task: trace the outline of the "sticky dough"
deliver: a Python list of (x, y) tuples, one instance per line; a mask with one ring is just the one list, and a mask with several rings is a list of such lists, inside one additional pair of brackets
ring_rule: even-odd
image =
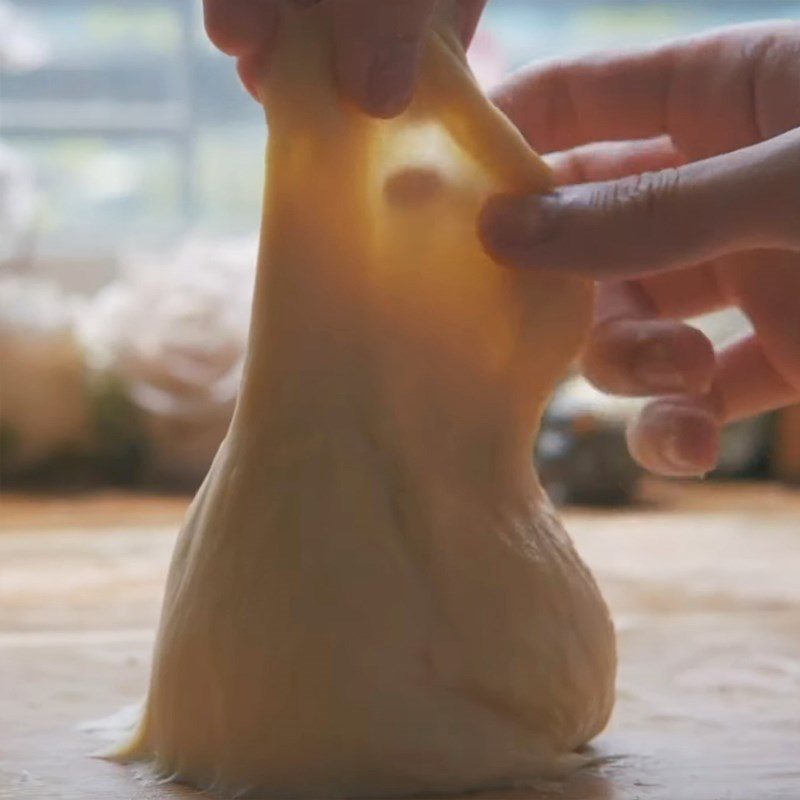
[(158, 772), (226, 796), (329, 799), (448, 792), (518, 784), (569, 766), (574, 751), (603, 729), (612, 707), (616, 653), (607, 608), (535, 478), (530, 456), (543, 404), (584, 340), (591, 314), (592, 287), (581, 279), (504, 270), (482, 253), (475, 222), (486, 199), (496, 192), (548, 190), (550, 173), (476, 87), (456, 40), (443, 31), (430, 34), (418, 93), (410, 110), (395, 122), (373, 121), (339, 98), (333, 83), (325, 4), (316, 10), (288, 14), (263, 92), (270, 126), (263, 234), (248, 360), (233, 424), (185, 521), (172, 561), (144, 715), (134, 736), (113, 754), (117, 759), (150, 761)]

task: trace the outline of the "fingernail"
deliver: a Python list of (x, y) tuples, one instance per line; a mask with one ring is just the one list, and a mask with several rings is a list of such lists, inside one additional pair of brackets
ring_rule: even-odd
[(712, 418), (704, 414), (697, 414), (689, 417), (675, 420), (671, 428), (662, 438), (659, 449), (662, 458), (667, 466), (677, 474), (687, 476), (699, 476), (704, 475), (713, 468), (710, 458), (709, 444), (716, 436), (715, 424)]
[(645, 343), (635, 354), (632, 369), (635, 376), (645, 390), (655, 394), (666, 393), (680, 393), (686, 389), (686, 381), (684, 375), (674, 366), (674, 353), (670, 345), (662, 341)]
[(366, 96), (368, 107), (371, 112), (382, 117), (392, 117), (402, 112), (412, 99), (417, 62), (419, 57), (419, 45), (417, 41), (404, 39), (387, 43), (377, 54), (369, 71)]
[(539, 243), (544, 235), (544, 218), (541, 198), (533, 196), (523, 197), (498, 197), (489, 201), (481, 219), (481, 230), (485, 241), (491, 248), (500, 252), (513, 252)]
[(664, 436), (660, 446), (661, 455), (665, 463), (673, 470), (677, 473), (690, 475), (694, 474), (698, 471), (696, 465), (689, 454), (685, 452), (683, 439), (679, 430), (674, 430)]

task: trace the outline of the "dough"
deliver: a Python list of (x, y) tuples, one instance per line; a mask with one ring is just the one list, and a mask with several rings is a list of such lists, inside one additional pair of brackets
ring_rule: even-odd
[(418, 96), (409, 112), (394, 122), (373, 121), (338, 98), (331, 75), (325, 5), (287, 16), (264, 90), (270, 126), (263, 238), (245, 377), (231, 429), (186, 519), (172, 562), (144, 716), (136, 734), (115, 756), (151, 761), (159, 773), (229, 796), (248, 794), (279, 798), (371, 797), (459, 791), (521, 783), (571, 764), (573, 751), (603, 729), (612, 707), (615, 660), (613, 633), (606, 607), (533, 474), (531, 455), (542, 404), (584, 340), (594, 299), (591, 285), (571, 278), (510, 271), (493, 264), (476, 241), (476, 218), (487, 197), (500, 191), (547, 190), (550, 175), (513, 129), (481, 95), (453, 38), (442, 32), (430, 35)]

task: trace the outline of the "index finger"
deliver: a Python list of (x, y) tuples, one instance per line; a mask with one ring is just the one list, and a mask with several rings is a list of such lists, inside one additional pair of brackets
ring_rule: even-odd
[[(697, 159), (741, 148), (800, 126), (800, 72), (796, 67), (800, 22), (747, 25), (706, 34), (643, 50), (598, 55), (536, 65), (511, 78), (497, 89), (493, 98), (540, 153), (562, 151), (593, 142), (651, 138), (667, 134), (680, 149)], [(782, 101), (766, 107), (764, 86)]]

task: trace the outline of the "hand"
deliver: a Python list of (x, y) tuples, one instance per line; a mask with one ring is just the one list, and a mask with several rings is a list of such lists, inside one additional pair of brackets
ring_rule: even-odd
[[(257, 82), (268, 65), (270, 51), (285, 5), (301, 8), (322, 3), (330, 5), (333, 17), (336, 74), (343, 93), (369, 114), (384, 118), (394, 117), (406, 108), (413, 94), (424, 35), (432, 21), (438, 0), (204, 0), (205, 26), (210, 39), (222, 51), (237, 58), (239, 75), (246, 88), (257, 99)], [(464, 45), (468, 45), (487, 0), (457, 0), (458, 23)]]
[[(530, 69), (501, 86), (496, 100), (537, 150), (547, 153), (561, 189), (542, 198), (498, 198), (485, 210), (481, 233), (486, 247), (500, 263), (523, 268), (568, 270), (600, 281), (596, 323), (583, 364), (585, 374), (598, 388), (620, 395), (653, 397), (629, 431), (629, 448), (637, 460), (652, 471), (677, 477), (706, 473), (717, 463), (720, 427), (726, 423), (800, 401), (800, 22), (785, 22), (738, 27), (644, 51), (551, 64)], [(679, 320), (735, 305), (748, 316), (756, 332), (716, 353), (704, 335)]]

